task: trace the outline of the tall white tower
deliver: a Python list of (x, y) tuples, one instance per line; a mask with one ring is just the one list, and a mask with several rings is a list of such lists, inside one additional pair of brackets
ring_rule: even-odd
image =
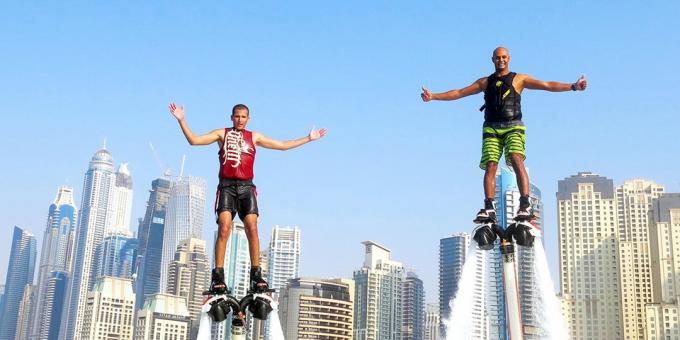
[(68, 303), (64, 308), (60, 333), (60, 339), (80, 339), (84, 313), (87, 299), (87, 294), (94, 286), (97, 270), (97, 260), (94, 255), (96, 250), (102, 241), (111, 216), (110, 206), (116, 179), (112, 155), (103, 147), (95, 153), (89, 164), (89, 168), (85, 175), (79, 221), (77, 231), (75, 252), (73, 266), (73, 276), (69, 283), (67, 299)]
[(190, 238), (202, 238), (202, 228), (204, 221), (204, 214), (206, 198), (206, 181), (201, 178), (188, 176), (179, 178), (173, 185), (170, 191), (170, 196), (168, 202), (163, 239), (163, 253), (161, 263), (160, 288), (162, 292), (167, 292), (168, 276), (168, 265), (174, 259), (174, 255), (180, 242)]

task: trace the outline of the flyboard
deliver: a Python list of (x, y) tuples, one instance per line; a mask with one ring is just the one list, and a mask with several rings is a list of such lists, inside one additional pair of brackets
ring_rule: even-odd
[(206, 297), (202, 306), (199, 329), (197, 340), (211, 340), (211, 330), (212, 322), (223, 322), (231, 315), (231, 340), (246, 340), (245, 316), (248, 311), (255, 318), (261, 320), (266, 320), (271, 312), (278, 308), (278, 304), (271, 296), (275, 289), (267, 289), (262, 291), (250, 291), (239, 301), (236, 297), (232, 296), (229, 290), (224, 294), (214, 294), (210, 291), (202, 292)]
[(504, 228), (498, 224), (495, 219), (487, 219), (475, 220), (474, 222), (478, 224), (473, 233), (473, 238), (477, 243), (479, 248), (483, 250), (491, 250), (494, 246), (496, 238), (500, 239), (500, 251), (503, 261), (503, 275), (504, 291), (506, 303), (506, 312), (508, 319), (508, 332), (510, 340), (524, 340), (524, 335), (523, 324), (521, 318), (521, 307), (519, 299), (516, 262), (514, 244), (527, 247), (533, 247), (536, 228), (530, 223), (536, 216), (532, 216), (529, 218), (515, 218), (513, 222)]

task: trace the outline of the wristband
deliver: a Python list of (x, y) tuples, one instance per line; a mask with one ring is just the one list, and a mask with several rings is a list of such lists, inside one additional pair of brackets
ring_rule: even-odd
[(572, 83), (574, 84), (571, 84), (571, 89), (572, 91), (576, 91), (577, 90), (576, 85), (576, 83)]

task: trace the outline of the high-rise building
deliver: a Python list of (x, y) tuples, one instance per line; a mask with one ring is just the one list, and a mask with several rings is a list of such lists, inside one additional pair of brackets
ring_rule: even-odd
[(300, 231), (298, 227), (281, 227), (277, 225), (272, 230), (272, 234), (269, 246), (268, 271), (268, 281), (270, 288), (278, 290), (286, 286), (288, 280), (299, 277), (299, 267), (301, 247), (300, 235)]
[(440, 340), (440, 309), (438, 304), (426, 304), (425, 329), (425, 333), (424, 340)]
[(425, 333), (425, 302), (424, 304), (425, 293), (422, 280), (413, 272), (408, 272), (404, 281), (402, 291), (402, 318), (401, 335), (403, 340), (423, 340)]
[(204, 297), (202, 293), (210, 288), (210, 265), (207, 258), (205, 241), (195, 238), (192, 238), (181, 241), (178, 245), (174, 260), (169, 265), (168, 289), (167, 293), (186, 298), (187, 307), (190, 313), (192, 322), (191, 329), (191, 337), (194, 338), (198, 333), (202, 304)]
[(97, 277), (110, 276), (122, 278), (132, 278), (132, 268), (136, 250), (137, 241), (129, 230), (119, 229), (107, 232), (95, 255), (99, 261)]
[(17, 321), (15, 335), (14, 340), (29, 340), (29, 321), (35, 317), (32, 313), (32, 304), (34, 303), (33, 299), (35, 287), (34, 285), (29, 284), (25, 286), (24, 292), (17, 314)]
[(147, 296), (161, 292), (160, 287), (161, 264), (163, 251), (163, 238), (165, 227), (167, 204), (169, 199), (172, 182), (169, 178), (159, 178), (152, 181), (152, 184), (144, 218), (140, 221), (137, 234), (139, 241), (135, 266), (135, 277), (136, 309), (141, 309)]
[(164, 339), (183, 340), (190, 340), (189, 334), (191, 321), (190, 314), (186, 306), (186, 300), (181, 297), (168, 294), (158, 293), (147, 296), (146, 301), (143, 305), (143, 308), (138, 312), (135, 327), (134, 340)]
[[(298, 227), (281, 227), (277, 225), (272, 230), (272, 234), (269, 245), (268, 268), (267, 276), (269, 287), (279, 292), (283, 289), (289, 280), (294, 278), (299, 277), (299, 268), (301, 248), (301, 242), (300, 231)], [(269, 323), (265, 321), (264, 337), (269, 338)]]
[(16, 334), (18, 311), (24, 296), (24, 292), (27, 285), (31, 285), (33, 281), (37, 251), (36, 239), (33, 234), (26, 230), (15, 226), (13, 231), (13, 235), (7, 272), (5, 286), (5, 291), (0, 318), (0, 340), (13, 340)]
[(116, 175), (114, 171), (113, 158), (108, 150), (102, 148), (93, 155), (84, 179), (81, 207), (79, 212), (78, 227), (76, 231), (76, 246), (73, 261), (73, 270), (72, 277), (69, 281), (69, 286), (64, 313), (62, 315), (62, 325), (60, 331), (60, 339), (81, 339), (80, 332), (83, 328), (83, 319), (88, 293), (93, 288), (98, 270), (98, 260), (94, 255), (104, 237), (106, 229), (110, 224), (109, 219), (114, 215), (111, 211), (112, 198), (116, 180)]
[(652, 207), (652, 201), (660, 196), (664, 191), (663, 187), (651, 181), (638, 179), (626, 181), (620, 186), (616, 187), (616, 197), (618, 220), (618, 237), (619, 245), (620, 277), (623, 338), (644, 340), (646, 331), (645, 305), (652, 302), (652, 288), (650, 263), (649, 224), (649, 217)]
[(180, 242), (190, 238), (201, 238), (204, 219), (204, 214), (206, 198), (206, 181), (201, 178), (188, 176), (177, 179), (171, 187), (166, 214), (161, 265), (161, 272), (160, 276), (161, 282), (160, 287), (162, 292), (167, 292), (168, 274), (168, 265), (174, 258), (174, 254)]
[(451, 311), (450, 303), (458, 290), (458, 285), (461, 278), (463, 269), (471, 239), (470, 234), (466, 233), (455, 233), (450, 237), (440, 239), (439, 252), (439, 311), (438, 315), (441, 323), (438, 325), (440, 334), (445, 335), (444, 320), (448, 319)]
[(41, 315), (44, 317), (32, 319), (50, 318), (40, 325), (40, 333), (34, 335), (34, 339), (39, 339), (58, 340), (62, 317), (65, 307), (66, 300), (65, 299), (68, 287), (68, 281), (69, 273), (64, 271), (51, 271), (49, 276), (46, 281), (45, 286), (39, 288), (44, 289), (43, 304), (39, 304), (34, 309), (33, 315)]
[(91, 292), (89, 292), (83, 314), (83, 324), (80, 337), (84, 340), (113, 339), (128, 340), (132, 340), (134, 329), (133, 319), (135, 300), (135, 295), (132, 288), (132, 280), (113, 277), (99, 277)]
[(108, 222), (106, 233), (128, 232), (130, 228), (133, 198), (133, 183), (127, 163), (122, 163), (115, 175), (115, 182), (111, 192), (111, 201), (108, 212), (110, 214), (107, 218)]
[(352, 280), (344, 279), (333, 279), (327, 280), (312, 278), (296, 278), (289, 281), (279, 294), (279, 311), (284, 338), (289, 339), (310, 339), (351, 340), (353, 336), (353, 304), (354, 284)]
[(560, 267), (560, 285), (563, 307), (567, 312), (565, 316), (572, 339), (622, 339), (621, 310), (621, 299), (619, 282), (620, 274), (619, 264), (617, 206), (612, 180), (589, 172), (582, 172), (558, 182), (557, 200), (558, 216)]
[(652, 285), (652, 302), (645, 305), (646, 329), (646, 339), (653, 340), (680, 339), (680, 261), (680, 236), (680, 193), (667, 193), (652, 201), (652, 212), (649, 219), (649, 233)]
[[(54, 202), (49, 207), (45, 231), (43, 235), (41, 256), (38, 271), (38, 276), (32, 313), (41, 317), (32, 318), (30, 328), (30, 338), (35, 340), (56, 339), (58, 335), (58, 331), (61, 321), (61, 310), (64, 306), (65, 296), (65, 291), (63, 286), (70, 274), (71, 266), (75, 244), (75, 231), (77, 220), (77, 212), (73, 196), (73, 189), (66, 186), (59, 188)], [(60, 274), (62, 285), (58, 286), (61, 290), (55, 291), (56, 285), (50, 285), (50, 280)], [(50, 333), (50, 329), (57, 329), (57, 334)]]
[(364, 241), (365, 249), (365, 259), (361, 269), (354, 271), (355, 290), (354, 329), (354, 340), (401, 339), (402, 312), (402, 291), (406, 273), (401, 263), (390, 259), (390, 250), (372, 241)]

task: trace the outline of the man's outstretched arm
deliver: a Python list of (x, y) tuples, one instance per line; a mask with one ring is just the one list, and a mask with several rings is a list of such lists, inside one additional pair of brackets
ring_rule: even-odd
[(259, 146), (270, 149), (279, 150), (288, 150), (305, 144), (312, 141), (317, 140), (325, 136), (327, 132), (327, 130), (323, 128), (318, 130), (312, 128), (307, 136), (293, 140), (281, 141), (275, 140), (267, 137), (259, 133), (255, 132), (253, 134), (254, 143)]
[(575, 83), (564, 83), (552, 81), (543, 81), (532, 78), (531, 76), (525, 75), (523, 82), (523, 87), (529, 89), (533, 89), (549, 91), (553, 92), (574, 91), (584, 91), (587, 87), (587, 81), (583, 75), (580, 76)]
[(486, 87), (487, 78), (480, 78), (470, 85), (464, 88), (460, 89), (451, 90), (446, 92), (440, 93), (432, 93), (424, 87), (422, 89), (421, 97), (424, 102), (428, 102), (431, 100), (456, 100), (467, 96), (476, 94), (482, 92)]
[(203, 135), (195, 135), (188, 126), (184, 119), (185, 115), (185, 111), (183, 106), (177, 107), (174, 102), (169, 104), (169, 110), (172, 115), (177, 119), (183, 133), (190, 145), (208, 145), (218, 141), (222, 138), (221, 134), (222, 130), (221, 129), (217, 129)]

